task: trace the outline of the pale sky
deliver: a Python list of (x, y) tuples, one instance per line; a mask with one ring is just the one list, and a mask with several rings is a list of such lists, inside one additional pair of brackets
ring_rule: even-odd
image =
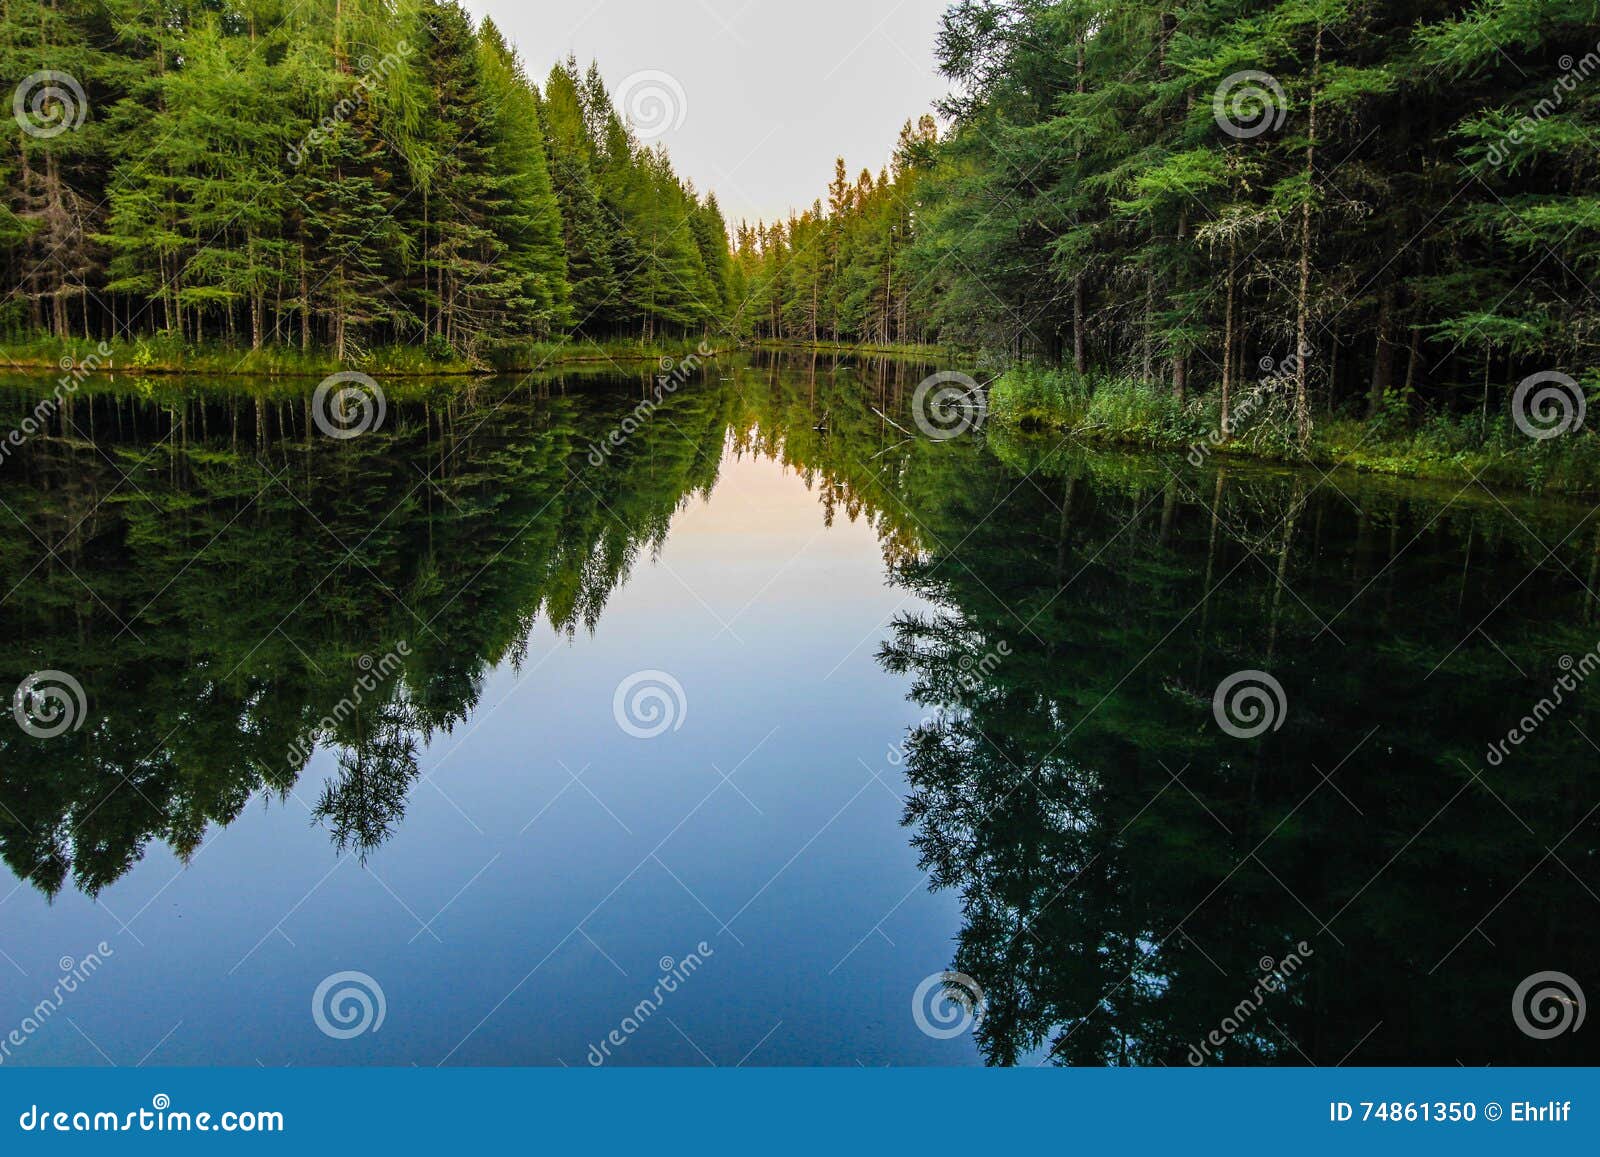
[(614, 97), (632, 76), (646, 117), (660, 115), (663, 106), (649, 99), (663, 93), (669, 107), (652, 139), (667, 146), (679, 174), (716, 193), (731, 227), (742, 217), (775, 219), (824, 195), (836, 155), (843, 155), (852, 174), (886, 165), (903, 122), (927, 112), (948, 87), (935, 70), (933, 51), (940, 17), (949, 0), (810, 0), (802, 4), (768, 0), (464, 0), (473, 14), (491, 16), (521, 53), (532, 77), (541, 84), (550, 67), (572, 51), (583, 65), (596, 58)]

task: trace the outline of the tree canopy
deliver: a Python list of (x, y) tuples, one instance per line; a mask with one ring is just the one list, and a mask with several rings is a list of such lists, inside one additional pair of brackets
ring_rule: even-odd
[(597, 70), (566, 60), (539, 89), (493, 21), (474, 22), (455, 0), (183, 0), (153, 8), (136, 0), (6, 0), (0, 7), (0, 71), (35, 102), (0, 151), (0, 328), (89, 338), (169, 333), (186, 339), (325, 347), (347, 361), (377, 344), (418, 345), (444, 355), (483, 357), (498, 345), (577, 336), (607, 338), (699, 334), (719, 320), (726, 305), (729, 246), (718, 205), (677, 177), (664, 151), (646, 148), (616, 111)]

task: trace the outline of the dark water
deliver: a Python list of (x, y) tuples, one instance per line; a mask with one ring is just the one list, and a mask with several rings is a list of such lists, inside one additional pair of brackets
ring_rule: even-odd
[[(995, 429), (941, 442), (917, 433), (911, 397), (929, 366), (722, 361), (651, 411), (609, 455), (594, 452), (649, 393), (644, 371), (450, 388), (392, 387), (383, 428), (346, 442), (323, 437), (291, 393), (156, 381), (95, 382), (0, 465), (0, 683), (63, 671), (84, 690), (77, 729), (39, 739), (8, 718), (0, 732), (0, 1034), (3, 1064), (1084, 1064), (1576, 1063), (1595, 1060), (1595, 1029), (1537, 1038), (1512, 998), (1526, 979), (1551, 971), (1600, 990), (1596, 649), (1600, 626), (1600, 524), (1585, 506), (1302, 471), (1077, 450)], [(1245, 671), (1268, 717), (1261, 735), (1239, 739), (1219, 722), (1213, 694)], [(16, 428), (44, 388), (17, 382), (0, 392), (4, 429)], [(324, 992), (352, 986), (382, 992), (382, 1023)], [(1581, 1008), (1572, 995), (1524, 1000), (1559, 1028)], [(982, 1018), (951, 998), (981, 990)]]

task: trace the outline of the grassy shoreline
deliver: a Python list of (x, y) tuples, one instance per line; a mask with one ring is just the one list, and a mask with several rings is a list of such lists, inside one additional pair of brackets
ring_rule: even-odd
[(495, 351), (486, 362), (433, 356), (420, 347), (381, 347), (343, 363), (326, 350), (305, 351), (277, 344), (257, 350), (159, 337), (128, 340), (68, 339), (36, 337), (0, 342), (0, 369), (21, 372), (64, 371), (94, 354), (110, 372), (157, 376), (320, 378), (345, 369), (356, 369), (374, 376), (436, 378), (530, 373), (573, 365), (654, 362), (666, 357), (679, 358), (696, 351), (704, 339), (688, 338), (673, 343), (632, 341), (531, 343)]
[(1078, 441), (1185, 453), (1191, 462), (1234, 458), (1465, 484), (1478, 480), (1500, 488), (1577, 495), (1600, 494), (1600, 436), (1583, 429), (1542, 442), (1526, 436), (1507, 415), (1471, 415), (1383, 413), (1371, 418), (1318, 414), (1310, 446), (1302, 451), (1292, 440), (1292, 402), (1283, 389), (1266, 385), (1242, 388), (1234, 401), (1232, 436), (1223, 439), (1219, 398), (1210, 394), (1180, 402), (1166, 389), (1124, 379), (1087, 379), (1065, 370), (1020, 366), (1001, 376), (990, 388), (990, 415), (996, 421), (1016, 428), (1059, 431)]
[(889, 344), (760, 340), (746, 343), (748, 349), (770, 352), (826, 353), (838, 356), (874, 356), (918, 360), (931, 363), (944, 359), (970, 361), (975, 355), (952, 346), (913, 344)]

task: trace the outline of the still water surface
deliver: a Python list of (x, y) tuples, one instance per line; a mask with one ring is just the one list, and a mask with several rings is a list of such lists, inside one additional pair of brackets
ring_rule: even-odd
[[(384, 428), (346, 443), (322, 437), (293, 393), (171, 382), (102, 383), (0, 466), (0, 672), (8, 689), (36, 670), (68, 671), (85, 690), (84, 726), (52, 740), (0, 728), (0, 1031), (28, 1020), (66, 965), (108, 945), (102, 967), (4, 1058), (7, 1064), (552, 1065), (617, 1064), (1188, 1064), (1215, 1030), (1206, 1058), (1224, 1063), (1570, 1063), (1594, 1060), (1591, 1031), (1538, 1040), (1518, 1029), (1511, 996), (1527, 976), (1559, 970), (1600, 991), (1595, 694), (1582, 684), (1502, 757), (1488, 754), (1600, 640), (1600, 526), (1587, 508), (1465, 489), (1070, 448), (995, 428), (945, 442), (917, 434), (910, 400), (926, 366), (724, 359), (651, 413), (643, 370), (392, 392)], [(383, 993), (382, 1027), (342, 1040), (319, 1029), (312, 994), (338, 972), (364, 972)], [(1213, 692), (1246, 670), (1273, 677), (1273, 730), (1242, 740), (1218, 725)], [(984, 1016), (969, 1019), (924, 983), (949, 969), (984, 994)], [(17, 381), (0, 393), (8, 430), (45, 387)], [(664, 696), (617, 704), (618, 687), (644, 672)], [(637, 431), (604, 455), (608, 433), (643, 412)]]

